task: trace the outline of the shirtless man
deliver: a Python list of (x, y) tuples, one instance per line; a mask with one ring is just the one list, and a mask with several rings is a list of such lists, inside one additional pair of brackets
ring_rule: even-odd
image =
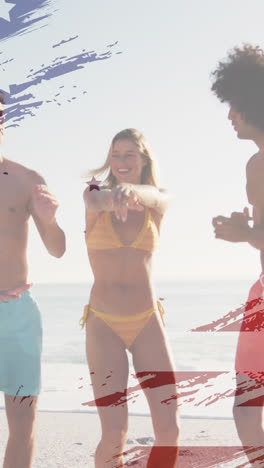
[[(65, 237), (63, 232), (56, 223), (55, 215), (58, 204), (54, 196), (49, 193), (44, 180), (39, 174), (3, 157), (0, 152), (0, 357), (0, 390), (5, 393), (6, 412), (9, 429), (9, 436), (4, 461), (4, 468), (28, 468), (32, 466), (35, 432), (35, 425), (37, 405), (37, 396), (40, 390), (40, 362), (42, 331), (40, 315), (37, 305), (28, 290), (31, 286), (28, 282), (28, 270), (26, 256), (29, 218), (32, 216), (45, 246), (50, 254), (58, 258), (62, 256), (65, 250)], [(4, 94), (0, 91), (0, 144), (4, 134)]]
[[(239, 139), (252, 140), (259, 150), (248, 161), (246, 170), (247, 182), (246, 189), (249, 203), (253, 206), (253, 227), (249, 227), (249, 213), (246, 207), (243, 212), (233, 212), (230, 217), (219, 216), (213, 219), (213, 224), (216, 238), (231, 242), (246, 242), (260, 251), (261, 272), (264, 272), (264, 52), (258, 47), (246, 45), (242, 48), (236, 48), (229, 53), (227, 60), (219, 63), (218, 67), (213, 73), (213, 81), (212, 90), (222, 102), (227, 102), (230, 107), (228, 116)], [(264, 404), (264, 349), (263, 312), (264, 274), (262, 273), (259, 279), (251, 288), (246, 306), (238, 342), (236, 356), (237, 388), (234, 407), (234, 417), (238, 433), (243, 446), (264, 446), (264, 432), (262, 426), (262, 411)]]

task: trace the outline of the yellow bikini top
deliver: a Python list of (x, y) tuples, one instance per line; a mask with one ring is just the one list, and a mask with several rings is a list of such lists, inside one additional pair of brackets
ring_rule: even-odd
[(151, 211), (147, 208), (145, 210), (145, 217), (144, 224), (136, 239), (132, 243), (127, 245), (122, 243), (119, 238), (113, 227), (110, 212), (104, 212), (100, 213), (92, 229), (86, 237), (87, 249), (103, 250), (117, 248), (130, 248), (141, 249), (152, 252), (156, 249), (159, 237), (159, 231), (151, 216)]

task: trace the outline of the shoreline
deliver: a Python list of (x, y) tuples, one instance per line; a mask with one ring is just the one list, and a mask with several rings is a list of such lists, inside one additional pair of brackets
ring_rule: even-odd
[[(67, 409), (58, 409), (49, 408), (45, 409), (38, 409), (38, 413), (49, 413), (53, 414), (55, 413), (76, 414), (85, 414), (98, 415), (98, 414), (97, 410), (89, 410)], [(184, 415), (180, 415), (180, 419), (185, 420), (185, 419), (198, 420), (227, 420), (229, 421), (234, 419), (230, 416), (210, 416), (204, 415), (206, 416), (200, 415), (186, 415), (182, 414)], [(151, 414), (147, 413), (128, 412), (128, 416), (133, 418), (134, 417), (138, 417), (151, 418)], [(0, 412), (5, 410), (5, 406), (0, 406)]]

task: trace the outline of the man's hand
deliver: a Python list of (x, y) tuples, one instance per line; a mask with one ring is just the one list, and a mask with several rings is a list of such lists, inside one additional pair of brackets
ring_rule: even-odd
[(253, 218), (249, 216), (249, 210), (246, 206), (243, 211), (244, 212), (233, 212), (231, 215), (231, 220), (238, 225), (246, 227), (247, 226), (248, 228), (248, 221), (253, 220)]
[(22, 293), (27, 290), (32, 286), (32, 282), (31, 284), (27, 284), (23, 286), (12, 289), (4, 290), (0, 290), (0, 302), (6, 301), (19, 299)]
[(56, 211), (58, 207), (58, 203), (54, 195), (50, 193), (46, 185), (34, 185), (32, 193), (32, 200), (33, 208), (34, 212), (41, 221), (48, 224), (55, 220)]
[(251, 229), (247, 222), (253, 218), (249, 218), (249, 213), (248, 208), (245, 208), (243, 212), (233, 212), (230, 218), (222, 216), (218, 216), (212, 219), (212, 223), (215, 229), (215, 237), (221, 239), (231, 242), (248, 242), (250, 237)]

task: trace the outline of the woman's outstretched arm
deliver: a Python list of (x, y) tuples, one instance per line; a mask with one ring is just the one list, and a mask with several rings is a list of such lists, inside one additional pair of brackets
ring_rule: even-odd
[(145, 206), (146, 207), (151, 208), (157, 212), (158, 214), (163, 215), (168, 208), (169, 200), (169, 196), (167, 190), (163, 189), (159, 189), (153, 186), (149, 185), (137, 185), (126, 183), (122, 183), (113, 188), (113, 197), (116, 215), (122, 219), (127, 216), (127, 209), (139, 209)]

